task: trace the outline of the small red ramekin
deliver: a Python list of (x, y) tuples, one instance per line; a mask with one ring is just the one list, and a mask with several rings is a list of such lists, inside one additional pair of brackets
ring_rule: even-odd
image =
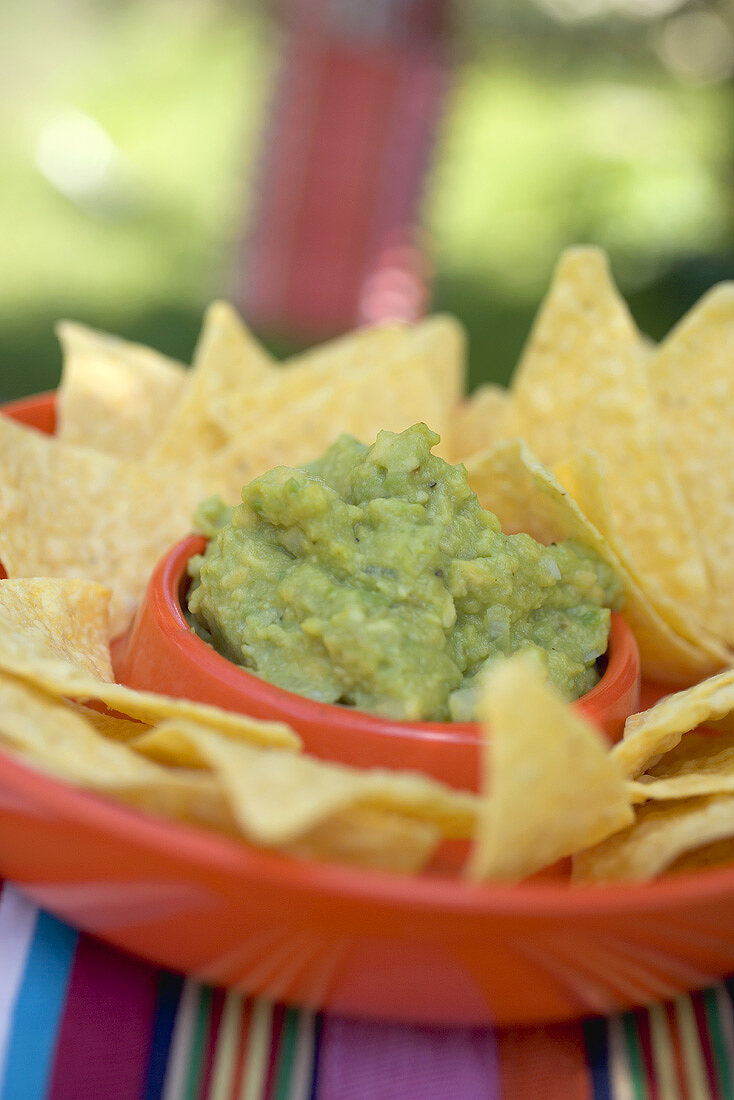
[[(422, 771), (458, 788), (478, 789), (480, 774), (480, 729), (475, 723), (410, 723), (390, 720), (342, 706), (320, 703), (277, 687), (224, 658), (192, 632), (182, 613), (182, 602), (188, 582), (186, 567), (190, 556), (203, 551), (207, 542), (201, 536), (189, 536), (171, 549), (158, 564), (151, 577), (144, 598), (128, 631), (112, 643), (112, 660), (117, 679), (128, 686), (201, 701), (266, 720), (282, 720), (301, 735), (307, 751), (321, 758), (363, 767), (378, 766)], [(597, 723), (612, 742), (620, 738), (626, 717), (638, 708), (640, 688), (640, 657), (632, 631), (621, 616), (613, 613), (606, 670), (597, 685), (574, 704), (581, 713)]]

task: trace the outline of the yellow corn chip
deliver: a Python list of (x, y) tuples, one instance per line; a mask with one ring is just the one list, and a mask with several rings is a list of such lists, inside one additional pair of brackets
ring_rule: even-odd
[(613, 519), (609, 503), (608, 486), (601, 460), (595, 452), (584, 451), (575, 453), (554, 467), (555, 474), (586, 516), (595, 526), (620, 560), (624, 568), (637, 582), (646, 604), (652, 604), (659, 615), (694, 653), (687, 659), (683, 649), (683, 661), (671, 659), (670, 647), (666, 646), (661, 654), (657, 646), (651, 654), (649, 645), (641, 643), (642, 673), (652, 679), (677, 686), (684, 686), (711, 674), (731, 661), (733, 656), (721, 642), (703, 626), (697, 615), (665, 595), (643, 575), (636, 575), (635, 565)]
[(660, 422), (669, 460), (680, 482), (694, 521), (713, 589), (713, 598), (707, 621), (727, 642), (734, 643), (734, 465), (732, 459), (731, 410), (734, 406), (734, 283), (727, 283), (714, 288), (689, 312), (662, 344), (650, 364), (650, 378), (660, 413)]
[(575, 248), (563, 254), (512, 384), (517, 429), (544, 462), (553, 465), (565, 457), (570, 447), (599, 451), (607, 472), (612, 512), (639, 580), (643, 575), (673, 598), (702, 612), (708, 604), (709, 586), (692, 518), (657, 437), (655, 408), (645, 369), (650, 354), (611, 280), (605, 255), (595, 248)]
[(659, 613), (598, 530), (552, 473), (540, 463), (521, 440), (509, 440), (465, 462), (469, 481), (483, 507), (497, 514), (505, 533), (526, 531), (545, 544), (566, 539), (573, 539), (592, 548), (617, 571), (624, 581), (625, 593), (624, 615), (636, 637), (644, 670), (653, 679), (676, 684), (688, 684), (719, 669), (726, 658), (726, 652), (715, 646), (709, 651), (696, 647), (678, 635)]
[(625, 827), (632, 819), (630, 800), (620, 768), (609, 755), (603, 736), (589, 723), (577, 715), (543, 680), (543, 675), (535, 663), (520, 655), (496, 665), (485, 681), (478, 710), (486, 735), (484, 750), (484, 786), (490, 791), (478, 823), (468, 872), (471, 878), (516, 881)]
[(231, 830), (234, 822), (220, 788), (209, 776), (198, 773), (175, 772), (148, 761), (126, 747), (102, 737), (79, 711), (53, 699), (31, 686), (0, 673), (0, 742), (44, 770), (73, 784), (104, 794), (146, 811)]
[(362, 329), (313, 348), (284, 362), (281, 368), (263, 379), (256, 392), (243, 388), (222, 392), (212, 402), (212, 414), (226, 439), (236, 439), (243, 431), (296, 408), (299, 402), (310, 397), (321, 387), (343, 382), (351, 376), (386, 358), (410, 338), (411, 330), (406, 325), (391, 324)]
[(316, 458), (345, 431), (366, 442), (371, 442), (380, 430), (401, 431), (417, 421), (423, 421), (440, 434), (445, 430), (450, 410), (457, 399), (463, 383), (464, 365), (464, 333), (460, 325), (451, 318), (436, 316), (416, 327), (411, 339), (403, 341), (392, 357), (372, 361), (320, 387), (309, 396), (236, 439), (207, 463), (206, 469), (219, 494), (229, 503), (239, 500), (242, 485), (277, 465), (297, 467)]
[(42, 578), (18, 580), (0, 580), (0, 661), (5, 653), (13, 662), (22, 659), (32, 663), (39, 658), (49, 660), (56, 658), (97, 679), (111, 681), (113, 677), (110, 663), (108, 609), (110, 593), (108, 589), (93, 581)]
[(480, 387), (466, 400), (458, 404), (453, 412), (444, 450), (452, 463), (462, 462), (515, 434), (512, 412), (512, 398), (504, 387), (493, 384), (487, 384)]
[(465, 836), (467, 821), (473, 821), (473, 804), (470, 794), (455, 795), (423, 777), (364, 772), (289, 753), (272, 753), (229, 741), (199, 724), (174, 721), (164, 723), (135, 742), (135, 748), (154, 759), (206, 764), (211, 767), (224, 788), (243, 835), (251, 841), (309, 858), (335, 859), (386, 870), (416, 871), (426, 864), (440, 838), (439, 823), (433, 824), (430, 817), (447, 818), (452, 823), (463, 814)]
[[(228, 441), (229, 437), (217, 423), (213, 415), (214, 406), (223, 398), (241, 394), (247, 403), (253, 401), (258, 388), (272, 373), (273, 361), (244, 325), (234, 309), (227, 302), (215, 302), (207, 309), (203, 329), (195, 352), (193, 365), (179, 398), (166, 418), (160, 433), (149, 448), (148, 457), (153, 462), (186, 464), (215, 452)], [(241, 428), (235, 424), (232, 435), (237, 436)]]
[[(55, 700), (33, 687), (0, 672), (0, 744), (60, 779), (144, 811), (229, 832), (242, 831), (247, 839), (264, 842), (243, 825), (243, 813), (234, 814), (230, 804), (236, 781), (227, 786), (217, 777), (204, 772), (164, 767), (99, 734), (95, 716), (85, 714), (84, 708)], [(282, 849), (299, 857), (336, 859), (382, 870), (418, 871), (429, 859), (439, 839), (439, 830), (428, 822), (368, 807), (349, 806), (331, 815), (326, 806), (324, 814)], [(258, 792), (259, 815), (268, 816), (264, 808), (271, 799), (273, 817), (280, 813), (281, 786)], [(105, 730), (111, 730), (114, 723), (129, 724), (106, 715)], [(236, 753), (228, 755), (232, 763), (243, 763)], [(217, 734), (204, 730), (204, 735), (216, 742)], [(252, 750), (249, 759), (268, 754)]]
[(726, 838), (700, 847), (679, 857), (670, 864), (666, 871), (667, 876), (704, 870), (710, 870), (730, 864), (734, 861), (734, 838)]
[(726, 793), (734, 793), (734, 734), (728, 733), (719, 735), (713, 732), (688, 732), (676, 747), (666, 754), (630, 787), (634, 801), (679, 799), (693, 796)]
[(103, 583), (111, 589), (110, 624), (113, 635), (126, 627), (144, 590), (153, 567), (164, 552), (191, 529), (191, 517), (198, 503), (210, 495), (211, 486), (188, 468), (170, 469), (120, 461), (112, 456), (71, 446), (0, 416), (0, 559), (10, 577), (81, 577)]
[(467, 791), (456, 791), (420, 774), (375, 769), (361, 770), (300, 755), (268, 752), (216, 735), (200, 723), (171, 719), (135, 740), (134, 748), (152, 759), (165, 764), (210, 768), (220, 774), (235, 803), (242, 804), (243, 826), (250, 830), (249, 834), (265, 843), (285, 843), (325, 816), (357, 804), (378, 810), (423, 820), (438, 827), (447, 838), (467, 838), (473, 833), (479, 799)]
[(304, 858), (344, 862), (370, 869), (410, 874), (419, 872), (430, 859), (440, 838), (439, 831), (428, 822), (407, 818), (398, 814), (375, 810), (368, 807), (353, 806), (316, 825), (307, 834), (282, 849), (288, 854)]
[[(105, 710), (98, 710), (91, 706), (67, 700), (68, 707), (82, 716), (94, 729), (98, 734), (111, 740), (125, 743), (138, 738), (150, 728), (147, 724), (141, 722), (116, 715)], [(50, 697), (54, 699), (53, 693)]]
[(625, 724), (624, 739), (614, 747), (613, 754), (627, 776), (634, 777), (645, 771), (678, 745), (683, 735), (702, 724), (721, 719), (734, 711), (734, 669), (728, 669), (686, 690), (665, 697), (648, 710), (631, 716)]
[(634, 824), (610, 837), (594, 847), (575, 856), (573, 863), (573, 881), (577, 883), (598, 883), (620, 881), (647, 881), (658, 876), (683, 854), (722, 839), (734, 836), (734, 795), (720, 795), (667, 802), (649, 802), (637, 810)]
[(184, 384), (186, 373), (184, 366), (150, 349), (65, 320), (56, 329), (63, 351), (63, 371), (57, 398), (57, 436), (68, 443), (88, 447), (122, 458), (141, 458), (159, 428), (162, 409), (167, 411), (176, 400)]
[[(236, 740), (273, 747), (300, 748), (300, 739), (283, 723), (261, 721), (203, 704), (135, 690), (97, 678), (94, 665), (101, 662), (99, 643), (93, 631), (87, 636), (86, 649), (81, 640), (75, 645), (66, 643), (63, 629), (47, 623), (44, 629), (30, 622), (18, 600), (2, 600), (3, 585), (13, 586), (14, 582), (0, 581), (0, 671), (13, 675), (52, 695), (80, 700), (99, 700), (118, 713), (149, 724), (169, 718), (177, 718), (205, 724)], [(69, 604), (78, 596), (78, 586), (87, 584), (90, 601), (98, 598), (104, 606), (105, 592), (87, 582), (59, 581), (58, 586), (69, 590)], [(61, 594), (57, 602), (63, 606), (64, 598)]]

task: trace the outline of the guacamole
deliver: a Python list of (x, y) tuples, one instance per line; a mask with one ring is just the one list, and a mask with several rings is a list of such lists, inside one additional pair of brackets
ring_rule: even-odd
[(490, 663), (523, 649), (535, 652), (547, 668), (549, 678), (570, 700), (588, 691), (598, 679), (595, 660), (606, 651), (611, 608), (620, 604), (622, 582), (591, 549), (570, 541), (545, 547), (526, 534), (504, 535), (496, 516), (482, 509), (461, 465), (452, 466), (430, 452), (440, 438), (420, 423), (400, 433), (381, 432), (371, 447), (343, 435), (321, 458), (304, 469), (274, 468), (242, 489), (242, 503), (232, 511), (216, 500), (204, 503), (197, 516), (199, 528), (210, 537), (206, 552), (189, 563), (193, 581), (187, 604), (197, 628), (222, 655), (283, 688), (323, 702), (343, 704), (404, 721), (471, 719), (476, 679)]

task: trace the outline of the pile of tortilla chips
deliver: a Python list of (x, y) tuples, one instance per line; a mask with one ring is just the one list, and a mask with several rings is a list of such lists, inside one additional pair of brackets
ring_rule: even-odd
[[(638, 331), (598, 250), (580, 247), (563, 254), (509, 391), (490, 385), (464, 398), (465, 335), (455, 319), (436, 315), (414, 326), (394, 324), (358, 331), (276, 364), (225, 302), (209, 307), (190, 370), (158, 353), (68, 322), (58, 326), (64, 357), (54, 438), (0, 417), (0, 559), (10, 580), (0, 581), (0, 741), (61, 777), (148, 810), (201, 823), (294, 853), (404, 870), (426, 866), (443, 837), (475, 838), (467, 874), (514, 881), (573, 853), (577, 881), (644, 878), (734, 857), (734, 742), (726, 719), (734, 707), (734, 474), (727, 414), (734, 394), (734, 285), (714, 288), (657, 348)], [(572, 537), (594, 548), (625, 579), (627, 619), (640, 645), (644, 676), (680, 692), (628, 722), (624, 740), (613, 752), (549, 691), (537, 669), (515, 660), (498, 667), (486, 684), (481, 718), (492, 731), (482, 795), (451, 791), (424, 777), (356, 771), (307, 758), (290, 730), (189, 703), (130, 691), (112, 682), (107, 641), (126, 628), (157, 559), (188, 530), (197, 504), (214, 493), (236, 503), (242, 485), (275, 464), (300, 465), (318, 456), (344, 430), (370, 442), (380, 429), (400, 430), (421, 419), (441, 434), (443, 457), (464, 462), (481, 503), (498, 515), (506, 532), (525, 530), (544, 543)], [(106, 704), (125, 719), (81, 705), (90, 698)]]
[[(467, 871), (474, 878), (518, 879), (628, 825), (632, 817), (629, 787), (599, 734), (554, 696), (535, 667), (515, 659), (497, 670), (484, 700), (494, 733), (484, 794), (457, 791), (421, 774), (376, 769), (362, 770), (317, 760), (302, 753), (299, 740), (285, 725), (263, 722), (196, 703), (132, 690), (113, 682), (109, 663), (108, 590), (92, 581), (45, 578), (0, 581), (0, 746), (63, 780), (143, 810), (239, 836), (254, 844), (299, 856), (338, 860), (383, 870), (415, 872), (428, 865), (442, 839), (477, 839)], [(518, 690), (552, 718), (554, 736), (549, 740), (541, 722), (527, 723), (527, 708), (517, 706)], [(506, 811), (519, 797), (531, 799), (534, 815), (521, 820)], [(537, 763), (528, 770), (516, 767), (516, 759)], [(89, 709), (90, 700), (115, 710)]]

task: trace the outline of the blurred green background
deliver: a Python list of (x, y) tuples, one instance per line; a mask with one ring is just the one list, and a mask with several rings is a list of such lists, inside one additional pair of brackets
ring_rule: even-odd
[[(476, 0), (455, 4), (457, 70), (424, 197), (424, 219), (435, 271), (433, 307), (452, 310), (466, 322), (470, 333), (472, 385), (485, 378), (508, 379), (559, 251), (568, 243), (591, 242), (607, 247), (620, 285), (644, 331), (659, 338), (713, 281), (734, 276), (734, 21), (731, 1), (651, 0)], [(205, 303), (231, 288), (235, 254), (247, 217), (251, 182), (280, 45), (276, 20), (269, 4), (205, 0), (65, 0), (12, 2), (0, 8), (0, 399), (54, 386), (61, 365), (52, 325), (60, 317), (73, 317), (189, 360)], [(299, 345), (298, 333), (261, 333), (280, 352)], [(86, 150), (82, 160), (68, 156), (71, 148)]]

